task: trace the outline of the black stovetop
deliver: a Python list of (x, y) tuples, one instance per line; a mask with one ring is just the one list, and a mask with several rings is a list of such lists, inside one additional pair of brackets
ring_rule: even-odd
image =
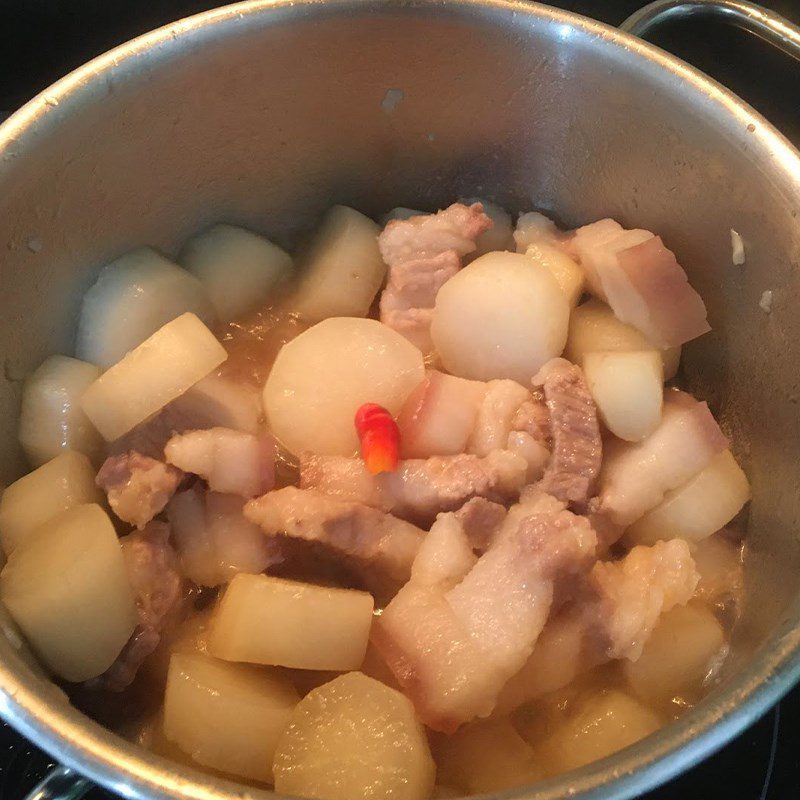
[[(221, 4), (222, 0), (0, 0), (0, 119), (69, 70), (122, 41), (183, 16)], [(800, 800), (800, 687), (732, 743), (689, 772), (640, 800)], [(800, 64), (746, 34), (714, 23), (671, 23), (652, 40), (705, 71), (743, 97), (800, 146)], [(49, 758), (5, 726), (0, 726), (0, 800), (21, 800), (51, 766)], [(550, 4), (576, 11), (616, 25), (648, 0), (550, 0)], [(796, 21), (800, 21), (800, 0), (767, 0), (761, 3)], [(113, 800), (110, 795), (97, 789), (88, 796), (92, 800)]]

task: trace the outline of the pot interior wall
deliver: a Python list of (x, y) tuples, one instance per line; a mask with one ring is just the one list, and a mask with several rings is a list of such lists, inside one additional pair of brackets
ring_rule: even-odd
[[(695, 89), (650, 65), (642, 67), (629, 51), (556, 21), (511, 14), (508, 8), (404, 4), (378, 15), (358, 4), (332, 3), (312, 11), (287, 6), (228, 20), (222, 37), (203, 26), (109, 67), (102, 77), (43, 107), (34, 128), (5, 142), (0, 155), (0, 349), (4, 367), (0, 383), (0, 480), (13, 480), (22, 468), (15, 437), (20, 380), (50, 352), (70, 353), (80, 296), (104, 261), (145, 242), (174, 254), (183, 239), (204, 224), (222, 220), (241, 223), (291, 246), (332, 202), (346, 203), (376, 215), (398, 204), (432, 209), (463, 195), (491, 197), (513, 210), (541, 209), (570, 226), (605, 216), (659, 232), (681, 260), (708, 305), (714, 331), (685, 350), (685, 378), (721, 417), (752, 480), (754, 499), (748, 517), (750, 598), (737, 652), (743, 657), (771, 636), (794, 602), (800, 582), (798, 528), (800, 341), (794, 308), (800, 295), (796, 266), (800, 252), (797, 187), (780, 177), (756, 136)], [(731, 227), (742, 233), (748, 257), (743, 268), (731, 265)], [(759, 309), (761, 293), (773, 290), (773, 311)]]

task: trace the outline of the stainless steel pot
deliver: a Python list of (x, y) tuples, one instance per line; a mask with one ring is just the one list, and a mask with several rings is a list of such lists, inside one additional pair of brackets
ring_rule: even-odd
[[(719, 412), (751, 477), (754, 496), (749, 518), (747, 606), (722, 685), (679, 721), (621, 753), (561, 778), (503, 796), (533, 798), (628, 798), (685, 769), (723, 744), (762, 713), (800, 677), (800, 416), (800, 317), (794, 311), (800, 299), (800, 156), (769, 124), (727, 91), (664, 52), (601, 24), (540, 5), (504, 0), (268, 0), (240, 4), (184, 20), (124, 45), (71, 74), (24, 107), (0, 128), (1, 346), (4, 368), (0, 383), (1, 477), (10, 481), (20, 472), (15, 423), (21, 378), (51, 352), (70, 352), (78, 302), (99, 264), (142, 242), (172, 252), (196, 228), (220, 219), (240, 222), (290, 245), (332, 201), (348, 203), (376, 215), (395, 205), (438, 207), (461, 195), (485, 195), (513, 209), (540, 208), (569, 226), (606, 215), (660, 232), (685, 265), (708, 306), (714, 331), (685, 350), (687, 382)], [(59, 760), (126, 797), (213, 800), (272, 796), (195, 772), (139, 750), (74, 710), (29, 659), (12, 625), (0, 637), (0, 714)], [(744, 2), (657, 3), (656, 12), (721, 9), (789, 50), (800, 43), (800, 33)], [(731, 264), (730, 228), (743, 235), (747, 260), (742, 268)], [(641, 31), (653, 22), (653, 9), (631, 23)], [(765, 290), (774, 293), (770, 314), (758, 305)], [(83, 789), (61, 771), (75, 797)], [(38, 796), (55, 796), (54, 782)]]

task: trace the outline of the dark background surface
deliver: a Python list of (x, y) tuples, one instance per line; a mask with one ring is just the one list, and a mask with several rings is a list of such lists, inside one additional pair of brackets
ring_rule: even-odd
[[(0, 0), (0, 118), (7, 115), (66, 72), (125, 40), (166, 23), (220, 4), (201, 0)], [(800, 690), (796, 690), (779, 705), (724, 750), (685, 775), (641, 800), (800, 800)], [(718, 24), (693, 22), (669, 24), (652, 41), (702, 69), (743, 97), (800, 147), (800, 64), (747, 34)], [(0, 727), (0, 800), (21, 800), (50, 766), (47, 758), (7, 728)], [(645, 0), (571, 0), (550, 3), (616, 25), (644, 4)], [(762, 4), (800, 23), (800, 0), (774, 0)], [(105, 800), (111, 796), (96, 790), (90, 800)]]

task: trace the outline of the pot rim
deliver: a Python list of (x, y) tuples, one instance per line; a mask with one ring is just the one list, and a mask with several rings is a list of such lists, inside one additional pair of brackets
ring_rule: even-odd
[[(249, 22), (291, 21), (308, 15), (362, 13), (370, 11), (453, 13), (486, 17), (509, 15), (524, 19), (560, 24), (602, 42), (611, 55), (636, 56), (638, 69), (648, 70), (655, 80), (679, 80), (703, 112), (750, 133), (750, 149), (767, 157), (774, 169), (769, 175), (792, 203), (800, 206), (800, 155), (781, 133), (733, 93), (669, 53), (607, 25), (573, 13), (522, 0), (316, 0), (249, 0), (194, 15), (137, 37), (86, 63), (43, 91), (0, 125), (0, 182), (5, 172), (3, 162), (19, 156), (70, 111), (78, 112), (83, 103), (97, 101), (96, 93), (111, 71), (120, 79), (135, 77), (144, 57), (151, 64), (170, 60), (192, 50), (198, 39), (234, 37)], [(575, 800), (624, 799), (645, 792), (709, 756), (770, 709), (800, 678), (800, 602), (785, 611), (783, 624), (740, 672), (680, 718), (639, 743), (564, 776), (492, 795), (509, 800), (558, 800), (566, 795)], [(0, 716), (52, 756), (123, 797), (141, 800), (265, 800), (279, 795), (212, 776), (157, 756), (110, 732), (69, 705), (49, 683), (32, 672), (17, 651), (13, 630), (0, 637)]]

